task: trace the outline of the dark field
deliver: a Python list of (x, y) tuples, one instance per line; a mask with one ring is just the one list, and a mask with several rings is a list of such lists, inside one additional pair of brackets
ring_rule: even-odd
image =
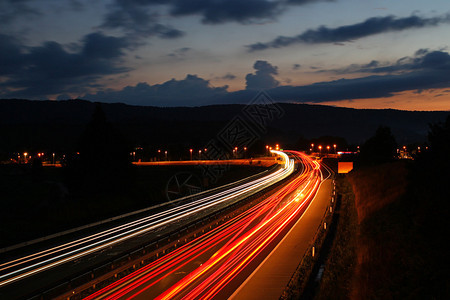
[(0, 165), (0, 206), (0, 248), (46, 235), (86, 224), (154, 205), (167, 201), (166, 190), (167, 182), (176, 174), (181, 172), (194, 174), (197, 182), (203, 185), (202, 189), (208, 189), (241, 179), (266, 170), (266, 168), (249, 166), (230, 166), (214, 183), (208, 182), (203, 177), (201, 168), (194, 166), (140, 166), (133, 169), (133, 179), (126, 188), (86, 192), (82, 193), (70, 190), (65, 183), (65, 176), (63, 168), (45, 167), (35, 170), (29, 165)]

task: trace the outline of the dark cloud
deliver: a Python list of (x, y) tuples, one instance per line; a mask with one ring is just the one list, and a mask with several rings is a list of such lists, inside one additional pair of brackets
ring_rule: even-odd
[(266, 61), (259, 60), (255, 62), (253, 68), (256, 70), (254, 75), (250, 73), (246, 75), (246, 89), (253, 89), (257, 90), (270, 89), (278, 86), (279, 82), (272, 76), (278, 74), (277, 67), (272, 65)]
[[(247, 88), (250, 80), (255, 80), (255, 88), (266, 89), (268, 93), (275, 101), (286, 102), (324, 102), (344, 100), (354, 100), (366, 98), (393, 97), (396, 93), (407, 91), (422, 91), (431, 89), (450, 88), (450, 54), (442, 51), (427, 51), (418, 51), (418, 55), (400, 60), (404, 62), (404, 69), (403, 73), (393, 74), (375, 75), (352, 79), (342, 79), (301, 86), (281, 86), (272, 76), (277, 74), (277, 68), (265, 61), (257, 61), (254, 66), (256, 72), (247, 77)], [(189, 106), (228, 103), (248, 103), (254, 96), (255, 90), (251, 88), (234, 92), (227, 92), (227, 86), (215, 88), (210, 85), (208, 81), (193, 75), (188, 75), (184, 80), (173, 79), (162, 84), (152, 85), (141, 83), (135, 86), (129, 86), (119, 91), (108, 90), (94, 94), (84, 95), (88, 100), (111, 102), (123, 102), (141, 105), (172, 106)], [(380, 63), (373, 61), (368, 64), (374, 68)]]
[(202, 23), (213, 24), (218, 24), (232, 21), (242, 23), (250, 23), (256, 21), (267, 20), (275, 18), (281, 11), (280, 6), (281, 2), (265, 0), (248, 0), (244, 1), (240, 0), (200, 0), (194, 1), (175, 0), (169, 1), (171, 4), (171, 14), (176, 16), (181, 15), (202, 15)]
[(0, 24), (4, 25), (10, 23), (18, 18), (22, 17), (37, 16), (42, 13), (34, 8), (33, 8), (28, 5), (32, 0), (0, 0)]
[(106, 15), (102, 24), (101, 27), (107, 29), (122, 29), (128, 33), (133, 34), (135, 38), (157, 36), (161, 38), (170, 39), (178, 38), (184, 35), (183, 31), (158, 23), (158, 14), (150, 9), (149, 4), (157, 4), (156, 1), (124, 0), (116, 0), (110, 11)]
[(429, 53), (430, 50), (426, 48), (422, 48), (418, 50), (417, 50), (414, 55), (417, 56), (425, 55), (425, 54)]
[(173, 39), (183, 37), (185, 34), (185, 32), (165, 25), (158, 24), (158, 25), (159, 26), (155, 27), (156, 31), (158, 37), (165, 39)]
[(385, 67), (392, 67), (392, 65), (386, 63), (382, 63), (376, 60), (372, 60), (372, 61), (366, 64), (352, 64), (343, 68), (327, 70), (319, 70), (315, 72), (320, 73), (326, 73), (330, 72), (338, 74), (364, 73), (376, 73), (375, 70), (384, 68)]
[(302, 5), (317, 2), (329, 2), (333, 0), (225, 0), (197, 0), (193, 1), (181, 0), (115, 0), (115, 8), (107, 17), (105, 25), (112, 27), (124, 27), (135, 30), (139, 26), (149, 27), (147, 26), (156, 20), (157, 14), (150, 12), (152, 8), (163, 5), (168, 7), (170, 15), (175, 16), (197, 15), (201, 17), (201, 21), (206, 24), (218, 24), (230, 22), (237, 22), (243, 24), (248, 24), (270, 20), (274, 19), (284, 11), (288, 5)]
[(289, 4), (292, 4), (303, 5), (316, 2), (335, 2), (335, 0), (287, 0), (288, 5)]
[(82, 97), (85, 99), (103, 102), (124, 102), (132, 104), (141, 105), (170, 106), (191, 106), (211, 104), (212, 99), (224, 96), (227, 92), (228, 86), (216, 87), (212, 87), (208, 81), (197, 76), (188, 74), (184, 80), (178, 80), (172, 79), (161, 84), (151, 85), (144, 83), (140, 83), (135, 86), (128, 86), (119, 91), (108, 90), (98, 92), (94, 94), (87, 94)]
[(124, 54), (124, 50), (132, 48), (133, 44), (126, 38), (106, 36), (99, 31), (85, 36), (79, 44), (77, 52), (70, 52), (62, 45), (56, 42), (45, 42), (42, 46), (32, 47), (26, 47), (13, 37), (5, 35), (0, 35), (0, 75), (2, 79), (0, 97), (7, 98), (14, 97), (33, 98), (44, 98), (48, 95), (59, 93), (79, 92), (97, 86), (96, 82), (99, 77), (129, 71), (119, 65)]
[(275, 17), (281, 12), (284, 1), (256, 0), (197, 0), (193, 1), (179, 0), (116, 0), (116, 3), (125, 8), (136, 7), (143, 8), (158, 5), (165, 5), (169, 7), (169, 11), (172, 16), (201, 15), (203, 23), (210, 24), (216, 24), (228, 22), (250, 23), (256, 21), (271, 19)]
[(237, 76), (234, 76), (236, 75), (229, 73), (224, 74), (226, 75), (221, 76), (217, 76), (212, 79), (217, 80), (233, 80), (237, 78)]
[(292, 68), (293, 70), (297, 70), (301, 68), (301, 65), (299, 64), (293, 64)]
[(7, 35), (0, 34), (0, 76), (10, 74), (15, 71), (15, 69), (23, 64), (23, 57), (21, 53), (24, 50), (19, 40), (14, 37)]
[(222, 78), (222, 79), (228, 80), (232, 80), (236, 79), (236, 76), (230, 73), (225, 74)]
[(168, 54), (167, 55), (167, 56), (172, 57), (178, 59), (184, 59), (186, 56), (192, 49), (188, 47), (184, 47), (177, 49), (172, 52)]
[[(403, 68), (404, 72), (393, 75), (376, 75), (353, 79), (342, 79), (333, 81), (316, 83), (311, 85), (303, 86), (282, 86), (270, 90), (269, 94), (277, 100), (289, 101), (312, 102), (320, 102), (367, 98), (390, 97), (396, 93), (405, 91), (444, 88), (450, 87), (450, 57), (449, 53), (440, 51), (431, 51), (420, 57), (414, 57), (409, 59), (411, 63), (404, 63)], [(400, 68), (394, 64), (393, 67)]]
[(123, 55), (123, 50), (131, 47), (130, 43), (127, 39), (110, 36), (106, 36), (99, 32), (86, 35), (83, 39), (82, 55), (91, 58), (97, 58), (99, 59), (106, 58), (106, 59), (119, 57)]
[(428, 49), (420, 49), (415, 52), (414, 56), (410, 57), (406, 56), (399, 59), (393, 63), (384, 63), (374, 60), (367, 64), (353, 64), (344, 68), (329, 70), (321, 70), (317, 72), (333, 72), (339, 74), (362, 73), (380, 73), (399, 74), (420, 69), (424, 70), (427, 69), (435, 69), (448, 68), (447, 61), (448, 53), (441, 51), (431, 51)]
[(75, 11), (83, 11), (85, 8), (84, 2), (83, 4), (82, 1), (76, 0), (70, 0), (69, 2), (70, 8), (74, 10)]
[(407, 29), (428, 27), (450, 22), (450, 13), (443, 16), (431, 18), (424, 18), (414, 15), (403, 18), (397, 18), (393, 16), (379, 17), (370, 18), (361, 23), (333, 28), (322, 26), (316, 29), (310, 29), (294, 37), (279, 36), (270, 42), (264, 43), (256, 43), (246, 46), (250, 52), (264, 50), (270, 48), (276, 48), (285, 47), (299, 43), (333, 43), (346, 42), (365, 37), (386, 32), (406, 30)]

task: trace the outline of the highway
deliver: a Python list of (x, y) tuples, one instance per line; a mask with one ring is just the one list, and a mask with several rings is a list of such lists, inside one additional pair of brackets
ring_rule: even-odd
[(146, 234), (153, 233), (165, 227), (180, 224), (180, 221), (197, 218), (211, 213), (218, 209), (225, 207), (234, 203), (282, 180), (294, 172), (294, 163), (285, 153), (274, 151), (284, 159), (284, 167), (260, 178), (230, 188), (212, 195), (201, 198), (194, 201), (180, 204), (157, 213), (86, 236), (8, 261), (0, 263), (0, 296), (3, 288), (15, 283), (20, 288), (21, 280), (32, 279), (39, 274), (44, 273), (41, 277), (45, 277), (46, 272), (58, 267), (78, 263), (82, 260), (89, 260), (92, 256), (120, 246)]
[[(291, 155), (297, 159), (302, 170), (273, 194), (263, 199), (252, 207), (205, 234), (178, 248), (164, 256), (94, 293), (85, 299), (227, 299), (247, 278), (281, 240), (302, 215), (316, 194), (323, 179), (319, 164), (302, 153), (291, 151)], [(286, 169), (293, 167), (293, 159), (287, 159)]]

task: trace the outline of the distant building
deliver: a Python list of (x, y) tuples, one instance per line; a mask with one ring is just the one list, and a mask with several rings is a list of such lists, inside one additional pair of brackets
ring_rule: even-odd
[(353, 168), (353, 162), (338, 162), (338, 173), (346, 173), (350, 172)]
[(398, 158), (401, 159), (413, 159), (413, 158), (410, 153), (406, 148), (405, 145), (403, 148), (399, 149), (397, 149)]

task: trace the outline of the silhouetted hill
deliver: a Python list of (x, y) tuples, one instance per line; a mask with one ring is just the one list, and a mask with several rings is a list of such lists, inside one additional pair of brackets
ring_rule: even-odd
[[(266, 132), (262, 137), (266, 142), (293, 143), (300, 137), (313, 138), (327, 135), (344, 137), (350, 143), (359, 144), (374, 134), (375, 130), (381, 125), (390, 127), (399, 144), (421, 141), (425, 141), (428, 130), (428, 124), (444, 120), (450, 112), (419, 112), (392, 110), (363, 110), (316, 105), (296, 104), (278, 104), (283, 111), (283, 116), (269, 123)], [(167, 108), (116, 104), (101, 104), (108, 120), (125, 134), (129, 140), (137, 144), (159, 147), (171, 144), (201, 146), (216, 136), (225, 125), (236, 116), (241, 116), (245, 105), (218, 105), (199, 107), (181, 107)], [(8, 100), (0, 100), (0, 152), (47, 149), (62, 150), (72, 149), (91, 117), (95, 107), (94, 103), (82, 100), (52, 101)]]

